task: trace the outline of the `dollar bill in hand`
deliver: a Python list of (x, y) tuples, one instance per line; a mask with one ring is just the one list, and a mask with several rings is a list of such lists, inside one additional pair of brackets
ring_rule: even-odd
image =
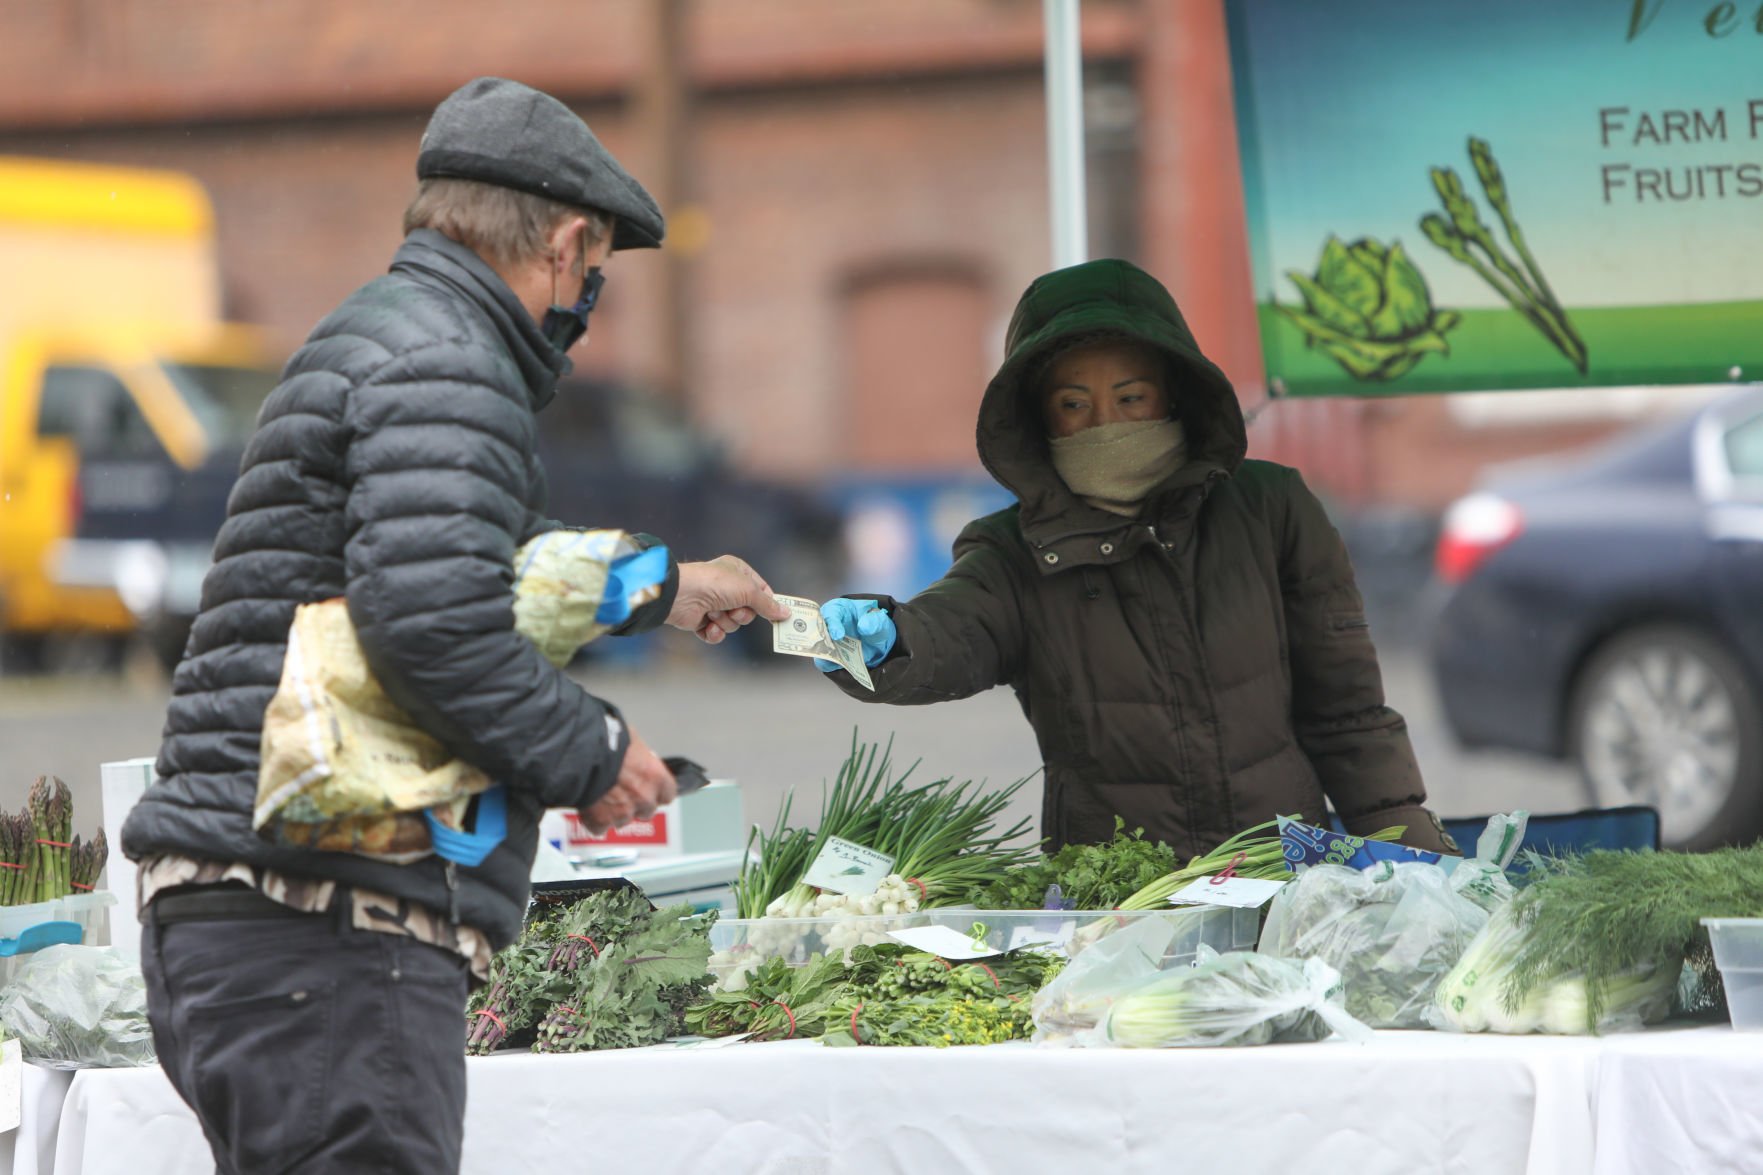
[(864, 661), (861, 642), (851, 635), (834, 642), (828, 633), (817, 602), (799, 597), (779, 595), (775, 598), (790, 612), (789, 618), (773, 623), (773, 652), (835, 661), (865, 688), (874, 691), (873, 683)]

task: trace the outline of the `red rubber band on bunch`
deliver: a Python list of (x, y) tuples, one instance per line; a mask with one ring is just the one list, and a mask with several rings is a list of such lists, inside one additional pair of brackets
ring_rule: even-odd
[(789, 1020), (790, 1030), (789, 1034), (785, 1039), (793, 1038), (796, 1032), (796, 1019), (792, 1011), (787, 1004), (780, 1000), (775, 1000), (771, 1002), (784, 1009)]
[(850, 1030), (855, 1042), (860, 1046), (862, 1042), (858, 1031), (858, 1027), (857, 1023), (858, 1015), (865, 1005), (861, 1002), (853, 1009), (850, 1020)]
[(70, 881), (70, 884), (73, 888), (88, 891), (94, 890), (94, 886)]
[(600, 957), (601, 953), (600, 949), (592, 937), (584, 935), (572, 935), (567, 936), (567, 938), (586, 942), (593, 950), (596, 958)]
[(995, 989), (1001, 990), (1001, 983), (996, 975), (989, 966), (982, 962), (972, 961), (969, 965), (976, 966), (985, 971), (991, 978), (994, 984)]
[(27, 869), (26, 865), (7, 862), (0, 862), (0, 867), (9, 868), (21, 871)]
[(53, 847), (70, 849), (74, 846), (68, 842), (60, 842), (41, 838), (37, 838), (36, 843)]
[(578, 1016), (582, 1015), (577, 1010), (570, 1006), (564, 1005), (558, 1005), (557, 1010), (561, 1012), (566, 1013), (572, 1016)]
[(501, 1028), (506, 1033), (509, 1031), (507, 1025), (500, 1016), (493, 1011), (488, 1009), (481, 1009), (472, 1014), (479, 1017), (488, 1017)]
[(919, 878), (913, 877), (905, 878), (906, 882), (915, 886), (920, 890), (921, 896), (921, 902), (928, 902), (928, 892), (926, 886)]

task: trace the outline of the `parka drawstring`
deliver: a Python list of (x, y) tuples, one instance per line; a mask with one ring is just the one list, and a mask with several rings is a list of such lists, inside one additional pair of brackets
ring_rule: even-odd
[(1094, 576), (1094, 569), (1087, 565), (1081, 568), (1085, 587), (1086, 599), (1092, 601), (1098, 599), (1101, 593), (1099, 585)]

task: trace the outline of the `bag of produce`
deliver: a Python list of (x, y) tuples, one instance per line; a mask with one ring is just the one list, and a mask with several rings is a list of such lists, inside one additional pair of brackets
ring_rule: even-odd
[(1510, 900), (1514, 890), (1504, 871), (1523, 835), (1527, 813), (1493, 817), (1479, 840), (1475, 858), (1438, 864), (1384, 860), (1364, 869), (1329, 863), (1312, 864), (1281, 890), (1274, 900), (1258, 948), (1265, 954), (1290, 959), (1319, 958), (1338, 970), (1345, 981), (1347, 1010), (1364, 1022), (1377, 1028), (1423, 1028), (1436, 986), (1487, 923), (1489, 912)]
[(1078, 1043), (1080, 1037), (1093, 1032), (1119, 997), (1158, 974), (1177, 928), (1171, 919), (1142, 919), (1100, 940), (1074, 957), (1062, 972), (1033, 996), (1031, 1011), (1036, 1030), (1034, 1040), (1044, 1043)]
[(136, 1067), (153, 1064), (156, 1058), (147, 1014), (144, 978), (139, 968), (110, 948), (58, 945), (33, 953), (0, 1000), (0, 1022), (20, 1043), (24, 1059), (52, 1069)]
[[(342, 598), (299, 606), (291, 628), (281, 681), (266, 710), (253, 827), (280, 842), (329, 851), (346, 851), (404, 864), (435, 851), (427, 810), (448, 830), (462, 831), (470, 801), (493, 783), (480, 770), (456, 758), (389, 699), (371, 672)], [(543, 533), (520, 548), (514, 560), (515, 628), (556, 665), (564, 665), (586, 644), (626, 620), (635, 609), (659, 596), (668, 572), (665, 548), (641, 550), (625, 531), (559, 529)]]
[(1448, 1031), (1520, 1034), (1536, 1032), (1569, 1035), (1631, 1031), (1664, 1019), (1670, 1010), (1684, 968), (1681, 955), (1635, 965), (1600, 981), (1595, 996), (1585, 973), (1550, 969), (1524, 977), (1523, 957), (1535, 932), (1518, 909), (1510, 904), (1494, 914), (1451, 971), (1440, 982), (1425, 1017), (1430, 1025)]
[(1092, 1046), (1147, 1047), (1212, 1047), (1323, 1040), (1338, 1032), (1343, 1038), (1360, 1042), (1370, 1038), (1370, 1030), (1344, 1010), (1340, 974), (1318, 958), (1297, 962), (1244, 951), (1219, 954), (1204, 945), (1194, 966), (1157, 974), (1116, 997), (1097, 1029), (1080, 1037), (1079, 1043)]
[(1489, 918), (1486, 911), (1454, 890), (1442, 869), (1430, 864), (1386, 862), (1365, 870), (1325, 864), (1312, 866), (1277, 893), (1261, 937), (1262, 954), (1293, 960), (1319, 959), (1338, 970), (1345, 981), (1347, 1010), (1367, 1024), (1382, 1028), (1426, 1027), (1424, 1015), (1439, 981), (1448, 973)]

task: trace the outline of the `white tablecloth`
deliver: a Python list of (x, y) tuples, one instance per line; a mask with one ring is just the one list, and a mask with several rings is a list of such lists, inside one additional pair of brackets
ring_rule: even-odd
[[(966, 1171), (1151, 1173), (1198, 1167), (1239, 1172), (1325, 1170), (1379, 1173), (1626, 1175), (1763, 1171), (1763, 1038), (1705, 1026), (1594, 1040), (1382, 1032), (1370, 1045), (1325, 1044), (1235, 1050), (1067, 1051), (1016, 1045), (965, 1049), (832, 1049), (808, 1043), (741, 1045), (713, 1051), (638, 1051), (565, 1057), (507, 1055), (471, 1061), (464, 1170), (485, 1175), (530, 1171), (761, 1172), (776, 1175)], [(157, 1069), (39, 1075), (27, 1083), (27, 1120), (38, 1100), (38, 1125), (29, 1147), (19, 1133), (14, 1175), (185, 1175), (210, 1169), (200, 1131)], [(51, 1141), (41, 1112), (65, 1092)]]

